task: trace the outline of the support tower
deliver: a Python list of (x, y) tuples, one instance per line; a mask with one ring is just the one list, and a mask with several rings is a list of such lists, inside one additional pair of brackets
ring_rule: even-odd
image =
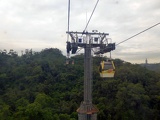
[(70, 54), (70, 50), (72, 54), (75, 54), (79, 48), (84, 48), (84, 92), (84, 99), (77, 110), (78, 114), (78, 120), (97, 120), (97, 113), (99, 110), (93, 105), (92, 100), (92, 85), (93, 81), (92, 76), (92, 55), (91, 53), (93, 48), (95, 48), (99, 51), (95, 51), (94, 54), (103, 54), (110, 51), (115, 49), (115, 43), (108, 43), (106, 36), (110, 34), (106, 33), (98, 33), (97, 31), (95, 32), (67, 32), (71, 37), (71, 42), (67, 41), (67, 53)]

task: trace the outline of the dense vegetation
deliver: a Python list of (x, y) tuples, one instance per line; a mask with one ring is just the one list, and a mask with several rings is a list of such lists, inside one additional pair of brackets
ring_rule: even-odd
[[(31, 50), (26, 52), (21, 56), (17, 56), (15, 52), (11, 51), (10, 54), (4, 52), (0, 52), (0, 120), (77, 120), (77, 115), (76, 110), (80, 105), (81, 101), (83, 101), (83, 55), (78, 55), (72, 58), (76, 64), (65, 65), (65, 56), (63, 56), (60, 50), (51, 48), (52, 49), (46, 49), (39, 52), (32, 52)], [(109, 79), (105, 80), (99, 77), (98, 69), (97, 68), (101, 60), (102, 59), (98, 57), (93, 57), (93, 103), (98, 107), (99, 111), (98, 116), (98, 120), (156, 120), (160, 119), (160, 74), (152, 71), (150, 71), (145, 68), (138, 65), (133, 65), (129, 63), (125, 63), (121, 60), (117, 59), (114, 60), (116, 67), (116, 74), (114, 79)]]

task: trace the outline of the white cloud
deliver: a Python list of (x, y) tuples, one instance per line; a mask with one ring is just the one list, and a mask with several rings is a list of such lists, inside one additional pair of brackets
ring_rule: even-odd
[[(37, 50), (44, 49), (47, 47), (56, 47), (65, 52), (67, 35), (66, 36), (67, 24), (67, 20), (68, 0), (8, 0), (0, 0), (0, 17), (1, 15), (0, 24), (0, 49), (13, 49), (17, 50), (31, 48)], [(134, 0), (135, 1), (127, 0), (104, 0), (99, 2), (94, 14), (88, 27), (89, 31), (96, 29), (100, 32), (105, 32), (110, 34), (109, 38), (112, 38), (112, 41), (118, 43), (127, 38), (159, 22), (160, 22), (160, 0), (148, 0), (144, 1)], [(159, 56), (160, 50), (159, 46), (160, 42), (159, 37), (160, 39), (160, 26), (158, 26), (124, 43), (119, 45), (113, 53), (113, 58), (120, 58), (132, 62), (138, 62), (143, 61), (147, 58), (153, 59), (152, 62), (159, 62), (160, 60)], [(86, 24), (86, 19), (90, 19), (89, 18), (97, 0), (72, 0), (71, 3), (70, 30), (75, 31), (83, 31)]]

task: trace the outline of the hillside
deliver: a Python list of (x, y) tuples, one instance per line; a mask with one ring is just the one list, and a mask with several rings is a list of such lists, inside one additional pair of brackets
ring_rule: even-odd
[[(61, 51), (56, 48), (49, 48), (51, 49), (46, 49), (39, 52), (32, 52), (32, 51), (24, 53), (21, 57), (14, 54), (0, 53), (0, 120), (77, 120), (77, 115), (76, 111), (80, 104), (83, 99), (83, 55), (78, 55), (71, 58), (75, 63), (73, 66), (72, 64), (66, 65), (65, 63), (66, 57), (62, 55)], [(102, 58), (98, 57), (93, 57), (93, 103), (98, 107), (99, 111), (98, 116), (98, 120), (125, 120), (156, 120), (160, 119), (160, 76), (158, 73), (149, 70), (139, 65), (134, 65), (130, 63), (123, 63), (123, 61), (119, 59), (114, 60), (116, 68), (116, 74), (114, 79), (105, 79), (100, 78), (98, 71), (98, 66)]]
[(148, 64), (150, 63), (146, 64), (139, 64), (144, 67), (145, 67), (150, 70), (157, 72), (159, 72), (160, 74), (160, 63)]

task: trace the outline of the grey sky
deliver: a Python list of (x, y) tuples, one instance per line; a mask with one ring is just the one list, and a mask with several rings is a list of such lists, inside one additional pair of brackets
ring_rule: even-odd
[[(65, 55), (66, 41), (67, 37), (66, 33), (67, 27), (67, 14), (68, 0), (0, 0), (0, 50), (7, 49), (14, 49), (15, 51), (19, 51), (27, 49), (33, 49), (33, 51), (39, 51), (46, 48), (52, 48), (50, 47), (59, 48)], [(155, 24), (160, 22), (160, 0), (100, 0), (96, 10), (94, 14), (88, 27), (88, 31), (94, 30), (98, 30), (100, 32), (105, 32), (110, 34), (109, 38), (112, 38), (112, 42), (118, 43), (127, 38)], [(134, 63), (140, 63), (144, 62), (147, 57), (149, 62), (160, 62), (160, 25), (126, 42), (119, 45), (113, 53), (112, 56), (114, 58), (118, 58)], [(97, 0), (71, 0), (71, 7), (70, 30), (73, 31), (83, 31), (86, 24), (86, 18), (89, 18), (95, 4)]]

